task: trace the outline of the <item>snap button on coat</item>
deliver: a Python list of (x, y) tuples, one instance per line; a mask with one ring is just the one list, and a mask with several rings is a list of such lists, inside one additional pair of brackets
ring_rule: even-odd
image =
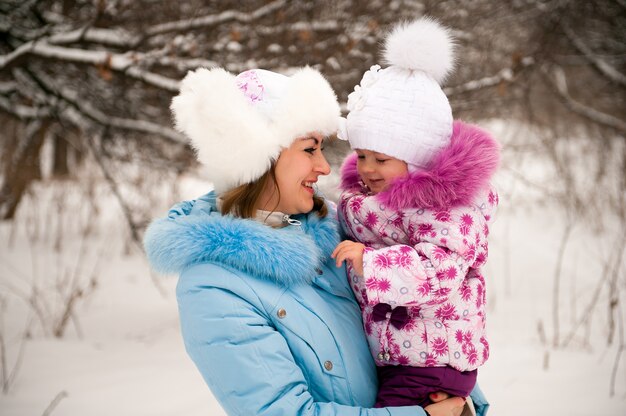
[(324, 366), (324, 367), (327, 371), (331, 371), (333, 368), (333, 363), (330, 361), (325, 361)]
[(282, 308), (280, 308), (277, 312), (277, 314), (278, 318), (283, 319), (286, 315), (286, 310)]

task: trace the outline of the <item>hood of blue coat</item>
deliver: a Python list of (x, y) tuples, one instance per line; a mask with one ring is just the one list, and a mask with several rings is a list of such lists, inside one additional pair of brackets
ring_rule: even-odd
[(337, 223), (331, 212), (326, 218), (320, 218), (315, 212), (305, 215), (291, 216), (301, 222), (301, 226), (289, 226), (282, 228), (272, 228), (253, 220), (221, 215), (215, 205), (215, 194), (211, 193), (197, 200), (183, 202), (174, 206), (166, 218), (158, 219), (151, 223), (144, 236), (144, 247), (151, 266), (158, 272), (167, 274), (180, 272), (190, 266), (202, 263), (210, 263), (219, 264), (264, 279), (269, 279), (286, 286), (302, 283), (310, 283), (315, 275), (315, 269), (327, 260), (339, 241)]

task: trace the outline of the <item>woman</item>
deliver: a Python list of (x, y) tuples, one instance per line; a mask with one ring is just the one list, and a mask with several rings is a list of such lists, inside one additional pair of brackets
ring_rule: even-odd
[[(337, 131), (339, 107), (332, 89), (318, 72), (306, 67), (289, 77), (263, 70), (246, 71), (236, 77), (221, 69), (191, 71), (183, 81), (180, 94), (171, 103), (178, 129), (188, 136), (217, 190), (198, 200), (177, 205), (165, 219), (155, 221), (146, 232), (145, 248), (153, 267), (161, 272), (181, 274), (177, 290), (182, 332), (187, 350), (226, 413), (236, 415), (425, 415), (460, 415), (463, 399), (448, 399), (424, 408), (406, 407), (371, 409), (376, 395), (376, 370), (365, 340), (359, 310), (347, 282), (344, 268), (336, 268), (329, 256), (339, 240), (334, 209), (316, 195), (313, 188), (319, 177), (331, 171), (321, 151), (326, 136)], [(480, 415), (488, 406), (478, 389), (473, 397)]]

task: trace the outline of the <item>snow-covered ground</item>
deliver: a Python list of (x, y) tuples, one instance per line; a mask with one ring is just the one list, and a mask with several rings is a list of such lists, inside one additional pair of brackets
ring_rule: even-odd
[[(176, 277), (153, 276), (141, 252), (130, 244), (120, 208), (104, 184), (86, 185), (42, 183), (21, 206), (16, 223), (0, 223), (0, 330), (6, 350), (4, 361), (9, 371), (20, 361), (7, 393), (0, 393), (0, 415), (21, 416), (46, 414), (70, 416), (125, 415), (224, 415), (186, 354), (180, 337), (174, 292)], [(550, 201), (518, 203), (524, 193), (505, 170), (498, 178), (502, 203), (491, 236), (488, 270), (489, 331), (492, 356), (480, 371), (479, 382), (492, 404), (490, 415), (626, 415), (626, 359), (623, 355), (616, 375), (615, 394), (610, 398), (611, 376), (616, 359), (619, 331), (611, 345), (607, 345), (608, 325), (607, 288), (603, 288), (592, 319), (580, 329), (566, 348), (553, 349), (553, 287), (559, 247), (565, 224), (561, 211)], [(609, 226), (601, 234), (582, 223), (574, 228), (564, 251), (560, 294), (560, 340), (565, 339), (591, 300), (619, 231)], [(63, 307), (72, 286), (80, 293), (60, 339), (53, 336), (55, 322), (63, 321)], [(182, 180), (181, 197), (195, 197), (205, 190), (197, 179)], [(170, 196), (165, 194), (152, 209), (163, 214)], [(83, 202), (88, 192), (95, 196), (97, 207)], [(621, 304), (625, 303), (623, 275), (620, 282)], [(621, 326), (626, 311), (621, 310)], [(33, 304), (41, 311), (38, 317)]]

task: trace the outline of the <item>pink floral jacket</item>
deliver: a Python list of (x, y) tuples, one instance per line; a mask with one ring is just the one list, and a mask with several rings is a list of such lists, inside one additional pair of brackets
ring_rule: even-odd
[(461, 371), (473, 370), (483, 364), (489, 356), (489, 346), (485, 333), (485, 282), (481, 270), (487, 259), (489, 225), (498, 202), (498, 195), (489, 183), (499, 163), (499, 146), (493, 138), (477, 127), (457, 121), (454, 126), (451, 144), (436, 156), (428, 170), (413, 172), (406, 178), (398, 179), (386, 191), (370, 196), (359, 179), (356, 169), (356, 155), (348, 156), (342, 168), (342, 194), (339, 206), (340, 224), (349, 237), (366, 245), (363, 258), (364, 276), (359, 276), (348, 266), (348, 278), (362, 310), (364, 325), (371, 351), (378, 365), (440, 366), (449, 365)]

